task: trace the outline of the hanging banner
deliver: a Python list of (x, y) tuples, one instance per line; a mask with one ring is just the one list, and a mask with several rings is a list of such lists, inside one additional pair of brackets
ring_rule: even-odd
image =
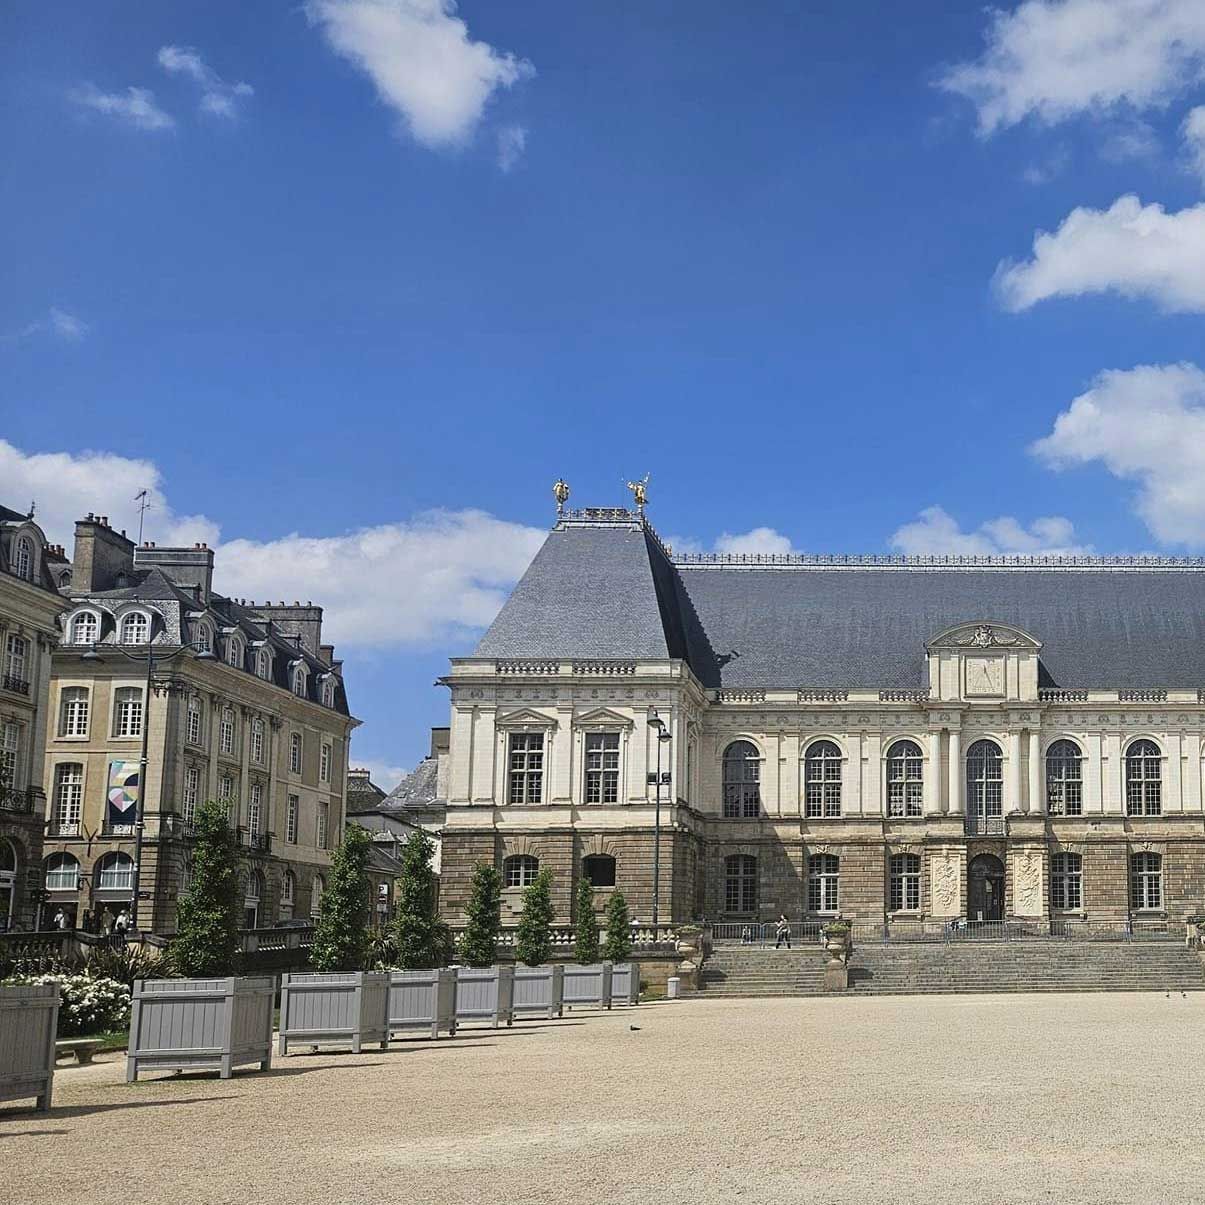
[(136, 822), (140, 795), (139, 772), (139, 763), (131, 761), (113, 761), (109, 765), (107, 822), (110, 827), (128, 827), (132, 831)]

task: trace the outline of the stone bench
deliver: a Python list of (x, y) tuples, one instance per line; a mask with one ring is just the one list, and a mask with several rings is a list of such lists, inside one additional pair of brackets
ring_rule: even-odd
[(89, 1065), (94, 1054), (102, 1044), (100, 1039), (85, 1039), (65, 1039), (56, 1041), (56, 1059), (68, 1055), (74, 1055), (77, 1065)]

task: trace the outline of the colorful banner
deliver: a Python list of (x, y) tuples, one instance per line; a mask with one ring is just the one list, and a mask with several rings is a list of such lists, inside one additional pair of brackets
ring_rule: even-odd
[(112, 761), (109, 766), (107, 821), (110, 826), (133, 826), (136, 822), (140, 794), (139, 785), (139, 763), (134, 761)]

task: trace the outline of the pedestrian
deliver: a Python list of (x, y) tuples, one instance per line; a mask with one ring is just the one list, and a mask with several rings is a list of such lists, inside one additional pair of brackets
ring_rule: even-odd
[(111, 933), (113, 926), (113, 915), (110, 908), (106, 906), (100, 918), (100, 931), (101, 935), (107, 937)]
[(53, 924), (56, 929), (65, 931), (68, 927), (68, 919), (64, 910), (60, 907), (56, 912), (53, 919)]
[(776, 925), (776, 940), (775, 949), (777, 949), (785, 942), (787, 948), (791, 949), (791, 939), (790, 924), (785, 914), (781, 912)]
[(114, 925), (114, 930), (119, 936), (124, 936), (130, 927), (131, 919), (130, 915), (127, 909), (123, 907), (117, 916)]

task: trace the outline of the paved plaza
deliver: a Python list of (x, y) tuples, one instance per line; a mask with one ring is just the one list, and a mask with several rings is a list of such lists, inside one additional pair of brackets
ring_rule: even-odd
[(255, 1202), (623, 1203), (720, 1202), (1058, 1202), (1205, 1201), (1205, 995), (1158, 994), (693, 1001), (516, 1025), (513, 1030), (464, 1029), (455, 1040), (403, 1040), (387, 1052), (303, 1054), (276, 1061), (270, 1074), (243, 1073), (227, 1083), (208, 1076), (163, 1077), (127, 1086), (121, 1057), (59, 1072), (52, 1115), (0, 1111), (0, 1154), (7, 1202)]

